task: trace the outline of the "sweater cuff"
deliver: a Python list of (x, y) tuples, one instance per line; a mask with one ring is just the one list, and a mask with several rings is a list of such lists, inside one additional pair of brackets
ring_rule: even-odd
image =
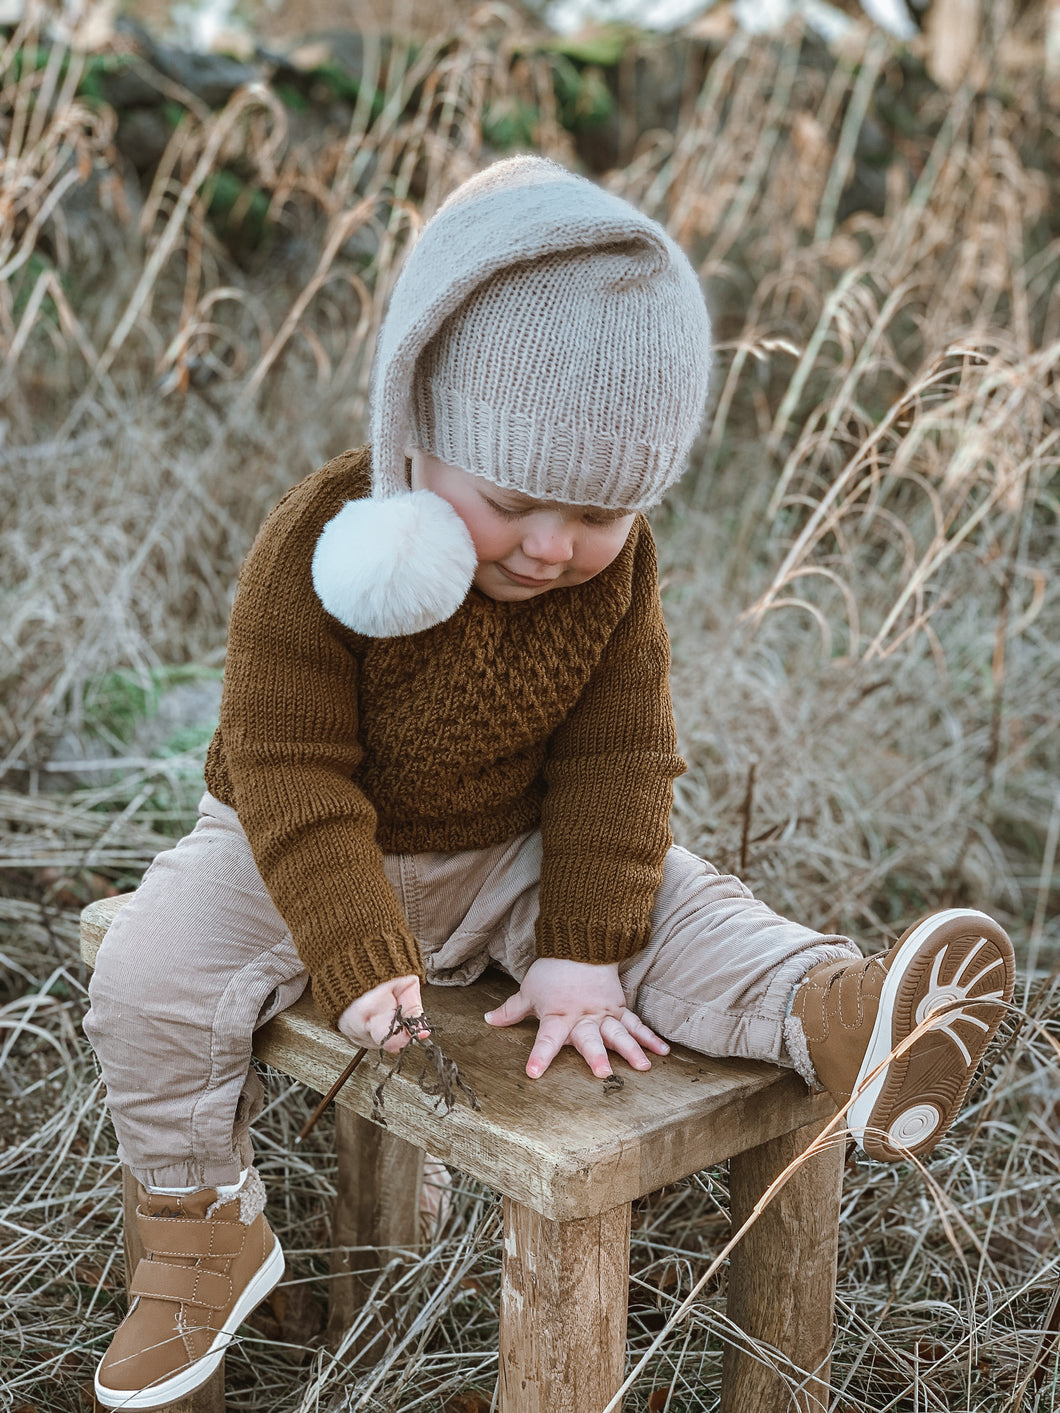
[(609, 924), (594, 920), (562, 918), (553, 919), (538, 917), (536, 956), (596, 964), (618, 964), (642, 950), (650, 941), (650, 919), (641, 924)]
[(424, 981), (424, 968), (419, 949), (414, 939), (404, 934), (394, 934), (367, 940), (359, 944), (355, 953), (352, 948), (339, 952), (311, 971), (313, 997), (329, 1024), (334, 1026), (345, 1009), (368, 991), (381, 984), (399, 977), (414, 975)]

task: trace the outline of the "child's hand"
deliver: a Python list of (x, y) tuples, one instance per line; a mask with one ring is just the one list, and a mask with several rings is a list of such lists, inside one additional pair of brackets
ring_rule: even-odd
[(514, 1024), (532, 1014), (539, 1018), (537, 1037), (526, 1066), (526, 1074), (533, 1079), (543, 1074), (557, 1053), (566, 1044), (574, 1045), (596, 1077), (605, 1078), (613, 1072), (606, 1050), (610, 1049), (621, 1055), (636, 1070), (648, 1070), (651, 1064), (642, 1046), (658, 1054), (668, 1054), (669, 1046), (649, 1029), (627, 1006), (616, 965), (594, 965), (559, 959), (539, 958), (532, 964), (518, 992), (497, 1009), (484, 1015), (487, 1022), (498, 1027)]
[[(346, 1008), (337, 1021), (337, 1028), (358, 1046), (373, 1048), (379, 1046), (392, 1024), (396, 1009), (400, 1006), (403, 1017), (414, 1017), (422, 1014), (419, 979), (415, 976), (405, 976), (381, 984), (367, 992)], [(383, 1049), (389, 1053), (397, 1053), (409, 1043), (410, 1036), (402, 1029), (385, 1042)], [(425, 1038), (429, 1032), (423, 1029), (419, 1034)]]

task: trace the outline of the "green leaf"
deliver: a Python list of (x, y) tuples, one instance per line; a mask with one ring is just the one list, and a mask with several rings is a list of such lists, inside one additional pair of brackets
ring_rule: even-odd
[(546, 48), (580, 63), (600, 66), (606, 68), (616, 66), (627, 49), (641, 37), (641, 31), (635, 26), (620, 21), (612, 21), (597, 25), (587, 26), (571, 35), (558, 36), (548, 42)]

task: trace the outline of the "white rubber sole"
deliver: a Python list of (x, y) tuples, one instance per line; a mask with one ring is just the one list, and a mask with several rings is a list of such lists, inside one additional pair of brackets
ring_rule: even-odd
[(178, 1373), (143, 1390), (125, 1391), (109, 1388), (100, 1383), (98, 1369), (94, 1381), (96, 1397), (107, 1408), (127, 1410), (151, 1410), (190, 1394), (206, 1382), (219, 1365), (238, 1328), (257, 1305), (269, 1295), (282, 1278), (285, 1261), (279, 1242), (274, 1239), (273, 1249), (244, 1291), (215, 1337), (209, 1350), (200, 1358)]
[[(847, 1124), (853, 1137), (864, 1149), (867, 1130), (871, 1130), (873, 1144), (880, 1143), (879, 1125), (873, 1123), (873, 1116), (888, 1078), (889, 1067), (883, 1064), (896, 1044), (892, 1034), (893, 1014), (904, 980), (913, 967), (924, 962), (923, 954), (941, 927), (957, 921), (967, 922), (971, 932), (980, 919), (988, 927), (980, 946), (995, 945), (997, 922), (976, 909), (946, 909), (924, 919), (905, 940), (885, 979), (873, 1031), (853, 1089), (855, 1097), (847, 1113)], [(943, 1030), (961, 1053), (970, 1078), (983, 1047), (974, 1058), (954, 1028), (957, 1020), (978, 1027), (986, 1038), (993, 1027), (974, 1012), (985, 1005), (1005, 1003), (1004, 960), (995, 958), (988, 967), (967, 975), (980, 948), (973, 946), (950, 983), (942, 985), (938, 980), (947, 949), (943, 946), (934, 958), (929, 989), (916, 1008), (918, 1025), (933, 1011), (967, 999), (975, 1002), (968, 1010), (947, 1010), (930, 1029)], [(934, 1103), (926, 1102), (903, 1109), (886, 1128), (886, 1142), (914, 1152), (936, 1141), (941, 1127), (954, 1117), (941, 1111)], [(971, 990), (988, 972), (1000, 966), (1003, 974), (999, 989), (971, 998)], [(882, 1064), (880, 1071), (866, 1084), (867, 1077)]]

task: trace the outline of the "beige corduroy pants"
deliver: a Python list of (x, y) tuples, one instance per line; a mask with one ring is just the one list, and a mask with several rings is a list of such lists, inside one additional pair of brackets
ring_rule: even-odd
[[(85, 1030), (99, 1057), (122, 1159), (147, 1186), (210, 1186), (232, 1182), (254, 1161), (248, 1127), (262, 1105), (262, 1087), (250, 1063), (253, 1030), (300, 996), (308, 981), (285, 924), (265, 889), (235, 811), (206, 793), (192, 834), (158, 856), (106, 935), (93, 975)], [(820, 961), (860, 954), (848, 939), (820, 934), (777, 916), (741, 883), (679, 847), (670, 849), (653, 911), (651, 944), (621, 966), (621, 977), (629, 1004), (659, 1035), (707, 1054), (740, 1056), (792, 1065), (783, 1043), (783, 1023), (793, 990), (806, 971)], [(440, 984), (468, 985), (492, 962), (520, 981), (534, 959), (534, 930), (541, 859), (540, 835), (535, 830), (493, 847), (456, 854), (388, 855), (384, 865), (424, 956), (427, 980)]]

